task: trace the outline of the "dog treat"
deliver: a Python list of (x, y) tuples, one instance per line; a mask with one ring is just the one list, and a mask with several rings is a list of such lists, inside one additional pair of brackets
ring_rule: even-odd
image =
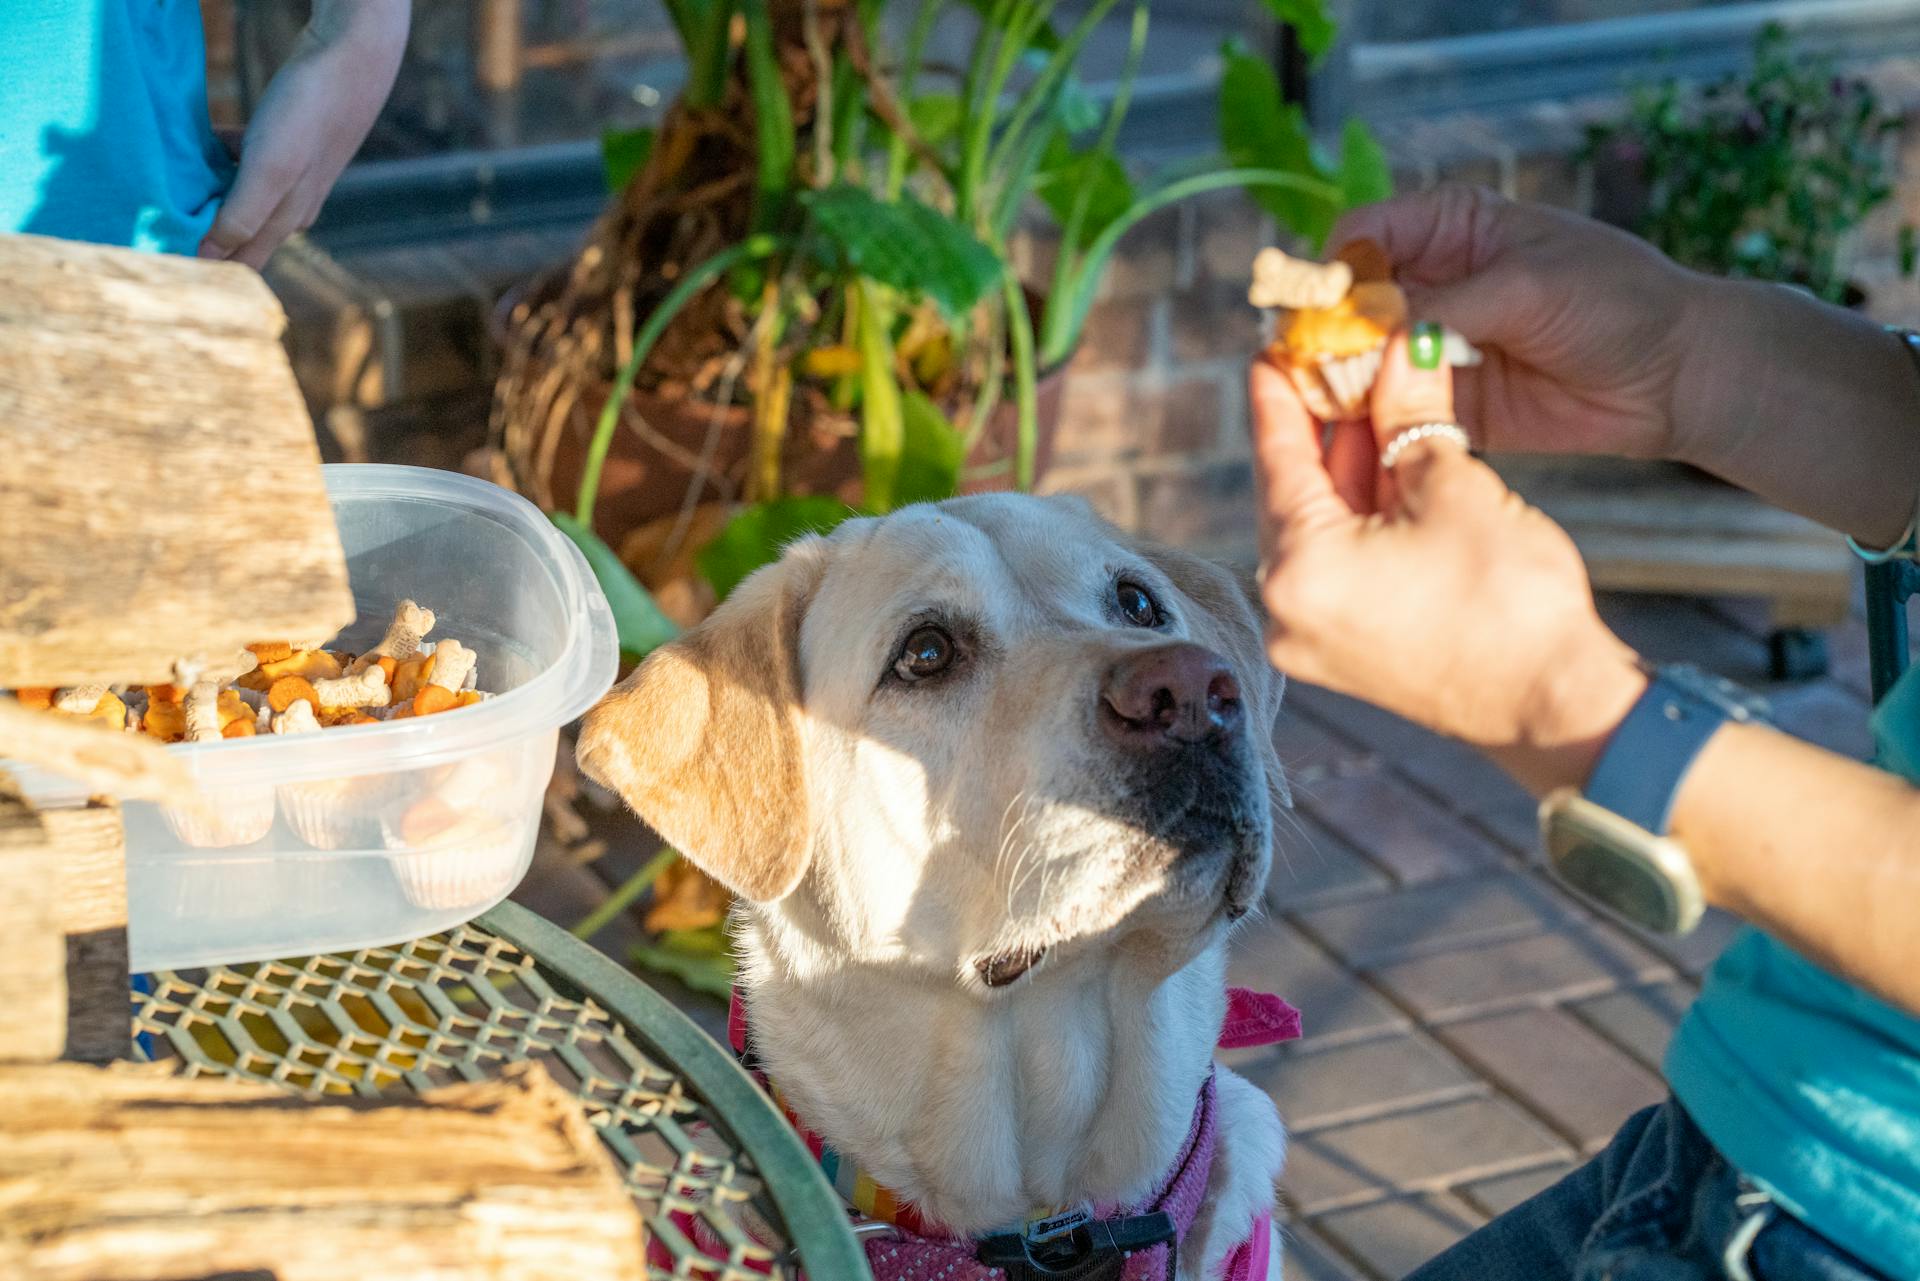
[(69, 688), (20, 688), (11, 694), (23, 706), (57, 715), (96, 720), (112, 728), (144, 733), (165, 743), (200, 742), (378, 723), (393, 718), (437, 714), (478, 704), (490, 695), (477, 690), (478, 655), (461, 641), (449, 637), (427, 647), (422, 639), (436, 625), (433, 612), (408, 599), (399, 603), (380, 643), (360, 656), (324, 648), (324, 642), (259, 642), (211, 660), (203, 658), (180, 664), (174, 682), (129, 688), (94, 684)]
[[(349, 675), (359, 674), (383, 659), (391, 660), (395, 663), (412, 657), (420, 652), (422, 639), (435, 627), (435, 616), (431, 610), (424, 609), (412, 600), (403, 600), (396, 606), (395, 613), (382, 640), (371, 650), (354, 660), (347, 670)], [(389, 678), (394, 674), (390, 666), (386, 671)]]
[(1266, 352), (1267, 358), (1289, 372), (1311, 411), (1328, 422), (1361, 415), (1391, 334), (1407, 323), (1407, 298), (1391, 279), (1384, 253), (1370, 241), (1358, 241), (1343, 248), (1332, 262), (1320, 263), (1294, 257), (1275, 247), (1262, 250), (1255, 260), (1248, 301), (1276, 313), (1275, 335)]
[[(1341, 248), (1332, 261), (1322, 263), (1294, 257), (1277, 248), (1263, 249), (1254, 261), (1249, 303), (1274, 314), (1273, 338), (1264, 353), (1267, 359), (1290, 374), (1309, 410), (1324, 421), (1348, 420), (1363, 415), (1390, 336), (1408, 322), (1407, 296), (1393, 280), (1386, 252), (1372, 240), (1357, 240)], [(1477, 364), (1478, 353), (1451, 331), (1443, 336), (1443, 355), (1449, 365)]]

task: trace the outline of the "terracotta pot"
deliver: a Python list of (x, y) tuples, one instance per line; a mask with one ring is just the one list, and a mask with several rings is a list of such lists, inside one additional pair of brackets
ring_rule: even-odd
[[(681, 513), (702, 460), (706, 476), (694, 505), (702, 506), (743, 490), (751, 447), (749, 414), (743, 406), (720, 406), (687, 397), (666, 397), (635, 391), (628, 401), (628, 416), (614, 437), (603, 468), (594, 521), (596, 532), (616, 549), (629, 533)], [(861, 500), (863, 489), (858, 440), (845, 420), (822, 426), (795, 422), (782, 447), (781, 474), (786, 492), (832, 495), (854, 505)], [(563, 511), (574, 506), (594, 424), (611, 384), (599, 384), (574, 404), (558, 440), (552, 443), (552, 465), (545, 494), (530, 495)], [(988, 477), (965, 481), (965, 472), (1012, 460), (1018, 445), (1018, 414), (1009, 394), (1000, 400), (963, 469), (963, 493), (1013, 488), (1011, 465)], [(1037, 388), (1036, 480), (1050, 464), (1065, 382), (1063, 366), (1042, 375)], [(496, 332), (523, 296), (508, 295), (496, 313)], [(524, 488), (529, 478), (528, 459), (512, 458), (511, 465)], [(715, 476), (725, 479), (727, 490), (714, 483)]]

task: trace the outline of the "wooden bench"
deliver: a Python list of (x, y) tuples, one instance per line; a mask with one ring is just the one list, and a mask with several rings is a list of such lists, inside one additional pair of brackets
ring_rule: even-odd
[(1775, 679), (1803, 679), (1821, 674), (1826, 666), (1823, 630), (1848, 617), (1860, 568), (1840, 534), (1771, 506), (1744, 491), (1683, 465), (1596, 458), (1498, 456), (1488, 459), (1511, 487), (1568, 530), (1582, 553), (1596, 590), (1762, 598), (1769, 603), (1774, 631), (1769, 644)]

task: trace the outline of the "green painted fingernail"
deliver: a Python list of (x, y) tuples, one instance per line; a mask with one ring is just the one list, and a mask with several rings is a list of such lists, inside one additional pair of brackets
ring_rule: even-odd
[(1411, 331), (1409, 345), (1411, 361), (1415, 367), (1424, 370), (1435, 370), (1440, 367), (1443, 355), (1443, 334), (1441, 326), (1433, 322), (1418, 322)]

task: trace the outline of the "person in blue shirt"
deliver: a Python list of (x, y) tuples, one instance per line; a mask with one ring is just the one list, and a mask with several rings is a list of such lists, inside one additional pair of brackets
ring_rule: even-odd
[(319, 0), (293, 54), (270, 82), (246, 129), (238, 164), (215, 135), (208, 116), (204, 37), (198, 0), (0, 0), (0, 229), (247, 263), (258, 269), (287, 236), (312, 224), (327, 193), (363, 141), (392, 85), (404, 48), (410, 13), (408, 0)]
[[(1391, 344), (1365, 423), (1336, 425), (1328, 442), (1286, 374), (1262, 361), (1251, 373), (1270, 658), (1284, 671), (1379, 704), (1481, 748), (1554, 806), (1591, 804), (1613, 816), (1650, 810), (1680, 856), (1661, 873), (1746, 921), (1677, 1029), (1664, 1065), (1672, 1098), (1630, 1119), (1601, 1156), (1418, 1269), (1409, 1281), (1690, 1281), (1697, 1278), (1920, 1278), (1920, 767), (1920, 668), (1910, 669), (1875, 708), (1876, 764), (1850, 761), (1701, 700), (1680, 675), (1649, 669), (1600, 621), (1577, 549), (1558, 526), (1514, 496), (1466, 447), (1684, 460), (1851, 536), (1865, 557), (1912, 556), (1920, 485), (1920, 378), (1907, 337), (1784, 286), (1709, 278), (1681, 269), (1638, 240), (1578, 216), (1451, 187), (1355, 212), (1334, 239), (1371, 238), (1385, 247), (1423, 325)], [(1485, 353), (1453, 383), (1434, 321), (1456, 329)]]

